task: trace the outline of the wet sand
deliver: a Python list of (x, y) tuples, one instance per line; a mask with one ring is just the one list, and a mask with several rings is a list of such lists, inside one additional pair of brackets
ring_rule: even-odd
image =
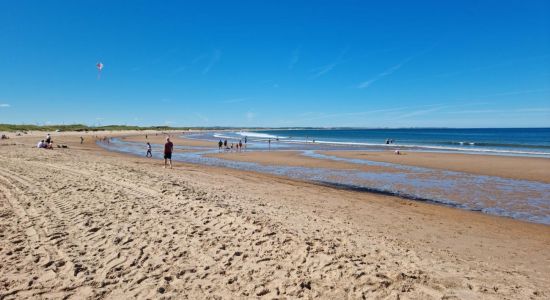
[(483, 175), (496, 176), (515, 179), (520, 179), (550, 183), (550, 158), (502, 156), (467, 154), (445, 153), (433, 153), (419, 152), (401, 151), (402, 155), (395, 155), (392, 151), (378, 152), (344, 151), (320, 151), (320, 153), (341, 157), (357, 159), (363, 159), (381, 162), (386, 162), (414, 166), (448, 170)]
[(162, 169), (162, 161), (108, 152), (96, 146), (92, 138), (80, 146), (78, 134), (53, 137), (69, 145), (68, 149), (45, 150), (32, 148), (36, 138), (12, 139), (0, 142), (0, 235), (0, 298), (117, 298), (126, 297), (149, 298), (245, 298), (254, 297), (277, 298), (394, 298), (439, 299), (443, 298), (526, 299), (546, 299), (550, 294), (550, 226), (529, 223), (385, 196), (345, 191), (258, 173), (179, 163), (171, 170)]
[[(480, 175), (497, 176), (507, 178), (529, 180), (550, 183), (550, 159), (544, 158), (516, 157), (509, 157), (480, 155), (436, 153), (406, 152), (400, 155), (396, 155), (392, 152), (369, 152), (347, 151), (316, 151), (321, 154), (354, 159), (361, 159), (379, 162), (386, 162), (404, 165), (461, 172)], [(342, 169), (353, 169), (371, 171), (396, 172), (391, 168), (368, 166), (303, 156), (300, 151), (246, 151), (242, 152), (221, 153), (206, 156), (246, 162), (253, 162), (265, 165), (280, 165)]]
[(395, 170), (393, 169), (376, 166), (359, 165), (351, 163), (332, 161), (303, 156), (300, 151), (291, 151), (253, 151), (231, 152), (225, 152), (203, 155), (206, 157), (214, 157), (237, 161), (258, 163), (264, 165), (280, 165), (311, 168), (329, 168), (346, 170), (347, 169), (361, 170), (369, 172), (395, 172)]

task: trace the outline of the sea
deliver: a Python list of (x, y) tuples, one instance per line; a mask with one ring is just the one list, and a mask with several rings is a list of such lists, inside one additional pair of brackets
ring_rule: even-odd
[(447, 151), (509, 155), (532, 156), (550, 156), (550, 128), (487, 128), (455, 129), (440, 128), (426, 129), (342, 129), (301, 129), (238, 131), (238, 135), (254, 139), (270, 139), (292, 143), (313, 143), (334, 145), (367, 146), (383, 147), (388, 146), (414, 149), (418, 150)]

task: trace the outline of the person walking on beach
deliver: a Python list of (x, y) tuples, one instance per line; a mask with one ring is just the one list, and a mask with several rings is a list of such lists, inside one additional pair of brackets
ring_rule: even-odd
[(271, 139), (269, 139), (268, 142), (268, 147), (270, 151), (271, 145)]
[(150, 158), (151, 156), (152, 158), (152, 148), (150, 143), (148, 141), (147, 144), (147, 150), (146, 157)]
[(167, 137), (166, 140), (166, 142), (164, 146), (164, 167), (165, 169), (167, 167), (167, 163), (169, 163), (170, 168), (172, 168), (172, 164), (171, 160), (173, 149), (173, 143), (171, 142), (169, 137)]
[(220, 152), (221, 152), (223, 144), (222, 140), (220, 139), (218, 143), (219, 151)]
[(83, 144), (84, 139), (81, 135), (80, 140), (80, 144)]
[(51, 135), (48, 133), (46, 137), (45, 142), (46, 144), (50, 144), (51, 140)]
[(242, 140), (239, 140), (238, 147), (239, 147), (239, 151), (242, 151), (242, 147), (243, 145)]

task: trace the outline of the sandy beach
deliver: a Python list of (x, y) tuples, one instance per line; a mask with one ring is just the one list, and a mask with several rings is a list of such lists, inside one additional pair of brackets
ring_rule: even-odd
[[(54, 141), (68, 145), (67, 149), (46, 150), (33, 148), (42, 132), (0, 141), (0, 299), (41, 298), (45, 299), (158, 298), (189, 299), (264, 298), (269, 299), (302, 298), (345, 299), (546, 299), (550, 296), (550, 226), (526, 222), (388, 196), (334, 189), (306, 182), (251, 172), (175, 162), (173, 170), (162, 169), (162, 161), (106, 151), (95, 144), (95, 136), (129, 136), (127, 140), (144, 142), (144, 133), (88, 133), (80, 145), (80, 133), (64, 133), (53, 136)], [(340, 156), (358, 157), (369, 155), (368, 159), (439, 168), (482, 174), (549, 182), (547, 160), (502, 157), (486, 158), (441, 154), (413, 153), (397, 157), (373, 153), (331, 153)], [(223, 154), (227, 159), (288, 164), (319, 165), (319, 160), (299, 158), (292, 152), (254, 153)], [(173, 137), (175, 145), (214, 146), (210, 143)], [(165, 137), (150, 131), (147, 139), (159, 144)], [(325, 162), (342, 168), (349, 167), (343, 162)]]

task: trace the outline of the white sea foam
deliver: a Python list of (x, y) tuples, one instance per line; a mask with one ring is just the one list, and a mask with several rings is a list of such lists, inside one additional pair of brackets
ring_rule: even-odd
[(243, 131), (239, 131), (241, 132), (234, 132), (237, 134), (241, 136), (260, 138), (269, 138), (273, 139), (278, 138), (286, 138), (282, 136), (277, 136), (263, 133), (251, 132)]
[[(395, 147), (412, 149), (416, 150), (439, 151), (453, 151), (458, 152), (481, 153), (489, 154), (512, 155), (543, 156), (550, 156), (550, 152), (525, 151), (519, 150), (507, 150), (487, 148), (474, 148), (475, 143), (471, 142), (460, 142), (457, 144), (464, 146), (468, 145), (468, 147), (452, 147), (446, 146), (426, 145), (404, 144), (367, 143), (365, 142), (346, 142), (317, 140), (313, 140), (315, 144), (360, 146), (383, 147), (395, 148)], [(279, 142), (297, 144), (308, 143), (312, 143), (313, 139), (293, 139), (283, 136), (277, 136), (269, 134), (255, 132), (241, 131), (232, 133), (243, 137), (265, 139), (280, 139)], [(218, 138), (232, 139), (239, 138), (234, 136), (226, 136), (219, 134), (213, 135)]]
[(213, 135), (215, 138), (226, 139), (235, 139), (235, 137), (232, 137), (221, 134), (217, 134), (217, 133)]

